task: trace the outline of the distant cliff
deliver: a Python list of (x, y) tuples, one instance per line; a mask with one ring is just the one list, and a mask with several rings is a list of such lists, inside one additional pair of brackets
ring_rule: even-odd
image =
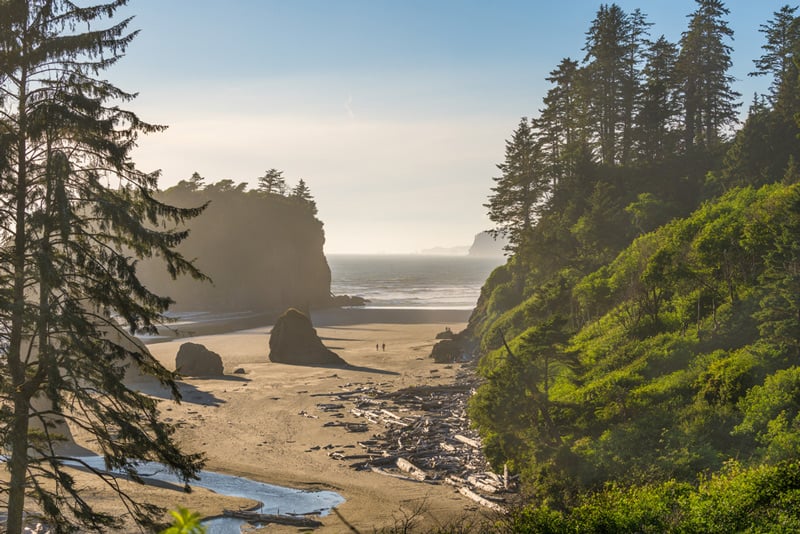
[(487, 231), (483, 231), (475, 236), (473, 243), (469, 249), (468, 255), (474, 257), (496, 257), (503, 256), (505, 252), (504, 248), (507, 244), (506, 239), (498, 236), (496, 239)]
[(140, 265), (141, 278), (147, 287), (174, 299), (178, 310), (282, 310), (290, 306), (302, 308), (323, 306), (330, 303), (331, 273), (323, 252), (324, 236), (323, 225), (314, 215), (313, 203), (277, 194), (270, 194), (259, 191), (244, 191), (244, 186), (233, 187), (232, 182), (225, 181), (202, 188), (184, 182), (159, 194), (159, 200), (182, 207), (197, 206), (210, 203), (204, 213), (189, 223), (190, 235), (179, 248), (186, 258), (196, 258), (196, 264), (214, 283), (204, 283), (184, 277), (172, 280), (160, 262), (147, 262)]

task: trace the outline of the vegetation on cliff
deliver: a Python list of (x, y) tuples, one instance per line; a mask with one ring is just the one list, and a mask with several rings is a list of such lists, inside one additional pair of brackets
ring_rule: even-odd
[[(548, 79), (553, 83), (539, 118), (522, 120), (510, 139), (487, 207), (499, 230), (509, 238), (512, 256), (487, 279), (467, 332), (480, 349), (479, 372), (485, 380), (470, 402), (470, 415), (483, 436), (486, 452), (495, 466), (507, 465), (521, 476), (532, 506), (517, 517), (515, 528), (544, 532), (649, 531), (724, 532), (798, 523), (800, 429), (800, 199), (797, 168), (798, 142), (800, 24), (788, 6), (763, 25), (765, 55), (755, 61), (757, 74), (773, 77), (770, 93), (756, 98), (742, 127), (731, 137), (737, 96), (730, 88), (727, 10), (719, 0), (700, 0), (680, 43), (647, 39), (648, 22), (642, 12), (624, 13), (617, 5), (601, 6), (587, 36), (583, 64), (565, 58)], [(731, 514), (710, 513), (715, 502), (725, 502)]]

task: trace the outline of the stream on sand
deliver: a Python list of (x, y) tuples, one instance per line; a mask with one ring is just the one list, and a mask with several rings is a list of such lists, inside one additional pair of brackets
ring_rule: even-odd
[[(224, 495), (246, 498), (260, 502), (262, 506), (255, 511), (267, 514), (292, 515), (315, 514), (325, 516), (335, 507), (343, 503), (345, 499), (333, 491), (307, 491), (272, 485), (245, 478), (208, 471), (200, 471), (198, 480), (190, 482), (192, 486), (202, 487)], [(208, 534), (239, 534), (245, 521), (234, 518), (221, 517), (204, 521)], [(181, 484), (177, 477), (160, 464), (151, 462), (145, 462), (139, 465), (138, 472), (143, 478), (172, 483)], [(105, 466), (102, 456), (81, 457), (83, 462), (95, 469), (104, 470)]]

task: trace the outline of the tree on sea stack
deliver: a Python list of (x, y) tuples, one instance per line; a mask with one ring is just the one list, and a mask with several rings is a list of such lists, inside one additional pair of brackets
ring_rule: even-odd
[[(199, 455), (184, 454), (173, 440), (174, 429), (158, 419), (157, 401), (127, 388), (122, 381), (127, 363), (156, 378), (179, 398), (174, 376), (129, 337), (136, 331), (152, 332), (172, 301), (149, 292), (137, 279), (136, 259), (155, 256), (162, 258), (170, 275), (204, 276), (173, 249), (187, 234), (169, 229), (199, 214), (203, 209), (178, 209), (154, 200), (158, 174), (140, 172), (129, 157), (139, 134), (162, 130), (118, 107), (135, 97), (98, 76), (120, 59), (136, 33), (128, 30), (130, 19), (113, 22), (112, 17), (128, 0), (118, 0), (83, 8), (68, 0), (7, 0), (0, 3), (0, 263), (0, 440), (10, 477), (0, 483), (0, 506), (7, 508), (7, 533), (21, 533), (25, 512), (39, 516), (57, 532), (97, 530), (118, 525), (119, 517), (95, 511), (81, 494), (57, 447), (64, 437), (56, 423), (64, 421), (92, 435), (108, 466), (140, 482), (134, 466), (139, 459), (162, 462), (186, 482), (195, 477), (202, 464)], [(153, 524), (161, 510), (132, 500), (110, 475), (95, 472), (110, 490), (117, 492), (130, 517), (142, 525)]]

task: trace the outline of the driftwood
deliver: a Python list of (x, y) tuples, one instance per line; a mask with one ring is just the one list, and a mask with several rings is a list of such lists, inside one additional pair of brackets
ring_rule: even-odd
[(480, 479), (474, 475), (469, 475), (467, 478), (468, 483), (481, 491), (492, 494), (499, 492), (500, 488), (494, 485)]
[(399, 479), (415, 482), (423, 482), (421, 480), (407, 476), (389, 472), (381, 468), (372, 466), (371, 470), (372, 472), (386, 476)]
[(428, 477), (424, 470), (421, 469), (409, 461), (403, 458), (399, 458), (396, 460), (396, 464), (399, 469), (408, 473), (410, 477), (414, 478), (420, 481), (424, 481)]
[(481, 505), (500, 512), (504, 511), (504, 498), (509, 488), (503, 486), (508, 477), (492, 473), (483, 453), (480, 440), (470, 425), (466, 413), (466, 404), (477, 383), (474, 372), (462, 370), (456, 376), (457, 383), (452, 385), (416, 386), (388, 393), (375, 388), (360, 388), (328, 394), (331, 402), (316, 405), (321, 409), (329, 408), (338, 416), (351, 415), (361, 422), (340, 422), (327, 424), (355, 430), (376, 432), (370, 438), (357, 442), (362, 451), (356, 454), (331, 453), (332, 458), (342, 460), (360, 460), (349, 464), (352, 469), (369, 471), (403, 480), (436, 484), (447, 483), (456, 486), (463, 495)]
[(299, 527), (314, 528), (322, 526), (321, 522), (307, 517), (297, 516), (286, 516), (271, 514), (264, 514), (253, 511), (237, 510), (223, 510), (223, 515), (227, 517), (232, 517), (245, 520), (249, 522), (262, 523), (271, 523)]
[(481, 447), (480, 443), (475, 440), (459, 434), (457, 434), (453, 436), (453, 440), (454, 439), (470, 446), (476, 449), (480, 449)]
[(447, 475), (444, 480), (447, 483), (457, 487), (461, 487), (465, 485), (466, 481), (462, 478), (451, 475)]
[(485, 498), (474, 492), (467, 487), (463, 486), (458, 489), (459, 493), (479, 504), (485, 507), (504, 514), (508, 511), (501, 505), (497, 503), (491, 501)]

